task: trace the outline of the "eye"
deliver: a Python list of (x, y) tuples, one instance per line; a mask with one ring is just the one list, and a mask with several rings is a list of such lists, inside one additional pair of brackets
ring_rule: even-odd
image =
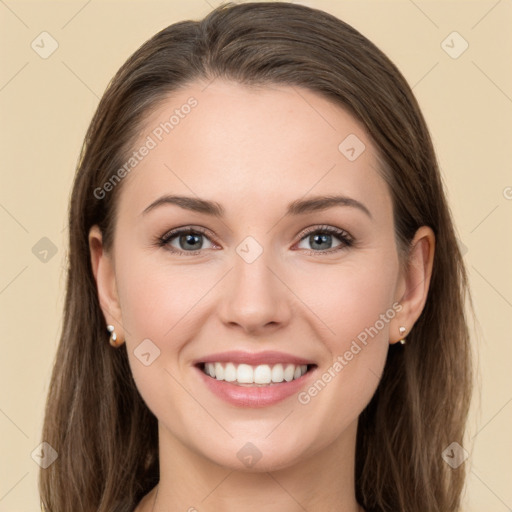
[[(158, 245), (167, 248), (172, 252), (180, 254), (194, 255), (203, 249), (213, 248), (214, 246), (206, 235), (206, 232), (199, 228), (185, 227), (187, 228), (175, 229), (167, 233), (158, 239)], [(204, 247), (204, 241), (206, 240), (211, 245)]]
[[(298, 247), (308, 249), (307, 247), (301, 247), (301, 243), (310, 244), (313, 250), (306, 251), (311, 254), (321, 254), (337, 252), (353, 245), (353, 240), (347, 232), (338, 228), (331, 226), (315, 227), (309, 228), (300, 240)], [(333, 246), (333, 242), (337, 239), (339, 243)]]
[[(302, 235), (302, 237), (297, 247), (301, 249), (306, 249), (306, 253), (315, 255), (330, 254), (348, 248), (354, 244), (353, 238), (344, 230), (331, 226), (315, 226), (306, 230)], [(173, 229), (157, 239), (157, 245), (163, 247), (175, 254), (192, 256), (198, 254), (204, 249), (209, 249), (216, 248), (203, 228), (189, 226), (185, 227)], [(303, 246), (303, 244), (310, 244), (312, 249)], [(207, 244), (205, 248), (205, 240)]]

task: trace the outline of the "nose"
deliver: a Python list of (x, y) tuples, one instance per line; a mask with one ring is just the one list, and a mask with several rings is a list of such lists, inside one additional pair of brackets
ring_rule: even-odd
[(226, 278), (221, 291), (220, 305), (217, 311), (223, 323), (230, 328), (238, 328), (247, 334), (258, 335), (267, 335), (287, 325), (291, 317), (293, 295), (285, 285), (286, 279), (281, 275), (275, 262), (269, 261), (265, 251), (256, 260), (249, 263), (237, 254), (234, 255), (234, 266)]

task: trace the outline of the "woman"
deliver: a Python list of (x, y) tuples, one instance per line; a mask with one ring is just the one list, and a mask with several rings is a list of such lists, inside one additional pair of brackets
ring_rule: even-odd
[(50, 511), (126, 511), (223, 510), (448, 512), (459, 510), (465, 464), (447, 464), (442, 455), (447, 447), (462, 445), (471, 389), (469, 335), (463, 306), (469, 286), (428, 130), (410, 87), (388, 58), (356, 30), (327, 13), (299, 5), (270, 2), (220, 6), (199, 22), (185, 21), (166, 28), (149, 40), (122, 66), (104, 94), (86, 136), (71, 198), (69, 264), (64, 325), (48, 397), (43, 437), (59, 454), (57, 461), (39, 474), (43, 509)]

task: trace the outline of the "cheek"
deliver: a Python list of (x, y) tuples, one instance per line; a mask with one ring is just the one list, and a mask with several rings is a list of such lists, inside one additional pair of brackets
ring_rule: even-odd
[(184, 266), (166, 264), (162, 259), (133, 254), (123, 257), (119, 257), (116, 272), (118, 279), (118, 290), (126, 336), (126, 345), (131, 370), (138, 389), (146, 404), (157, 418), (165, 417), (168, 412), (171, 402), (174, 415), (173, 423), (184, 424), (183, 418), (177, 411), (192, 409), (194, 404), (190, 404), (179, 383), (181, 379), (179, 365), (180, 354), (189, 341), (194, 338), (197, 327), (198, 302), (205, 293), (205, 276), (200, 279), (197, 272)]
[(341, 262), (338, 267), (327, 265), (323, 268), (319, 267), (309, 274), (304, 273), (307, 277), (301, 280), (297, 288), (298, 294), (310, 308), (312, 312), (317, 318), (316, 324), (321, 322), (324, 326), (325, 340), (332, 354), (349, 349), (350, 341), (359, 337), (360, 341), (364, 342), (365, 338), (388, 341), (389, 321), (397, 314), (392, 306), (397, 276), (398, 266), (393, 260), (380, 257), (380, 261), (387, 261), (387, 264), (379, 263), (378, 259), (369, 256)]
[[(311, 385), (300, 392), (297, 397), (301, 413), (308, 425), (308, 430), (321, 438), (320, 445), (325, 446), (335, 439), (356, 420), (371, 400), (378, 386), (385, 364), (389, 346), (388, 325), (379, 315), (387, 310), (387, 294), (383, 292), (379, 301), (375, 289), (370, 301), (368, 294), (352, 294), (350, 300), (338, 295), (340, 307), (337, 316), (333, 316), (331, 324), (336, 334), (324, 336), (324, 343), (330, 354), (330, 360), (319, 370), (316, 378)], [(388, 319), (394, 314), (394, 309), (389, 308)]]
[[(201, 327), (198, 317), (202, 316), (205, 296), (219, 279), (206, 265), (182, 265), (167, 262), (164, 257), (149, 257), (142, 252), (138, 254), (126, 252), (127, 256), (119, 255), (116, 270), (119, 297), (130, 365), (137, 386), (148, 406), (156, 414), (159, 404), (168, 403), (170, 395), (178, 402), (184, 391), (173, 377), (179, 378), (179, 373), (182, 369), (180, 363), (180, 357), (190, 341), (194, 339)], [(151, 362), (146, 367), (142, 354), (150, 353), (145, 362)]]
[(197, 266), (182, 266), (165, 262), (165, 258), (145, 258), (132, 255), (128, 258), (121, 258), (116, 272), (118, 279), (118, 290), (123, 318), (123, 324), (127, 332), (127, 339), (133, 344), (146, 338), (169, 342), (176, 338), (175, 333), (179, 331), (181, 337), (186, 336), (186, 327), (192, 325), (194, 307), (215, 283), (215, 278), (206, 271), (200, 273)]
[(384, 367), (389, 346), (389, 325), (400, 309), (393, 300), (398, 268), (392, 257), (388, 259), (380, 257), (381, 264), (377, 259), (363, 258), (342, 264), (334, 272), (332, 267), (323, 269), (310, 278), (302, 281), (301, 296), (307, 296), (306, 302), (323, 325), (321, 338), (331, 358), (321, 370), (314, 385), (305, 391), (299, 402), (305, 405), (315, 402), (314, 408), (330, 407), (325, 413), (330, 415), (334, 425), (342, 423), (349, 418), (354, 418), (360, 413), (374, 394)]

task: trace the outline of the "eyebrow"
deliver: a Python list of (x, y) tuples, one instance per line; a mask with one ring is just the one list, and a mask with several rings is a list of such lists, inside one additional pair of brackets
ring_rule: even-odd
[[(317, 196), (307, 199), (299, 199), (292, 202), (287, 206), (286, 216), (294, 216), (312, 212), (321, 211), (337, 206), (342, 206), (355, 208), (365, 213), (369, 218), (373, 219), (372, 215), (367, 207), (362, 203), (355, 199), (346, 196), (338, 195), (329, 195), (325, 196)], [(178, 206), (185, 209), (220, 218), (224, 217), (225, 211), (223, 207), (217, 202), (194, 197), (174, 195), (165, 195), (152, 202), (141, 214), (146, 214), (150, 211), (160, 206), (169, 204)]]

